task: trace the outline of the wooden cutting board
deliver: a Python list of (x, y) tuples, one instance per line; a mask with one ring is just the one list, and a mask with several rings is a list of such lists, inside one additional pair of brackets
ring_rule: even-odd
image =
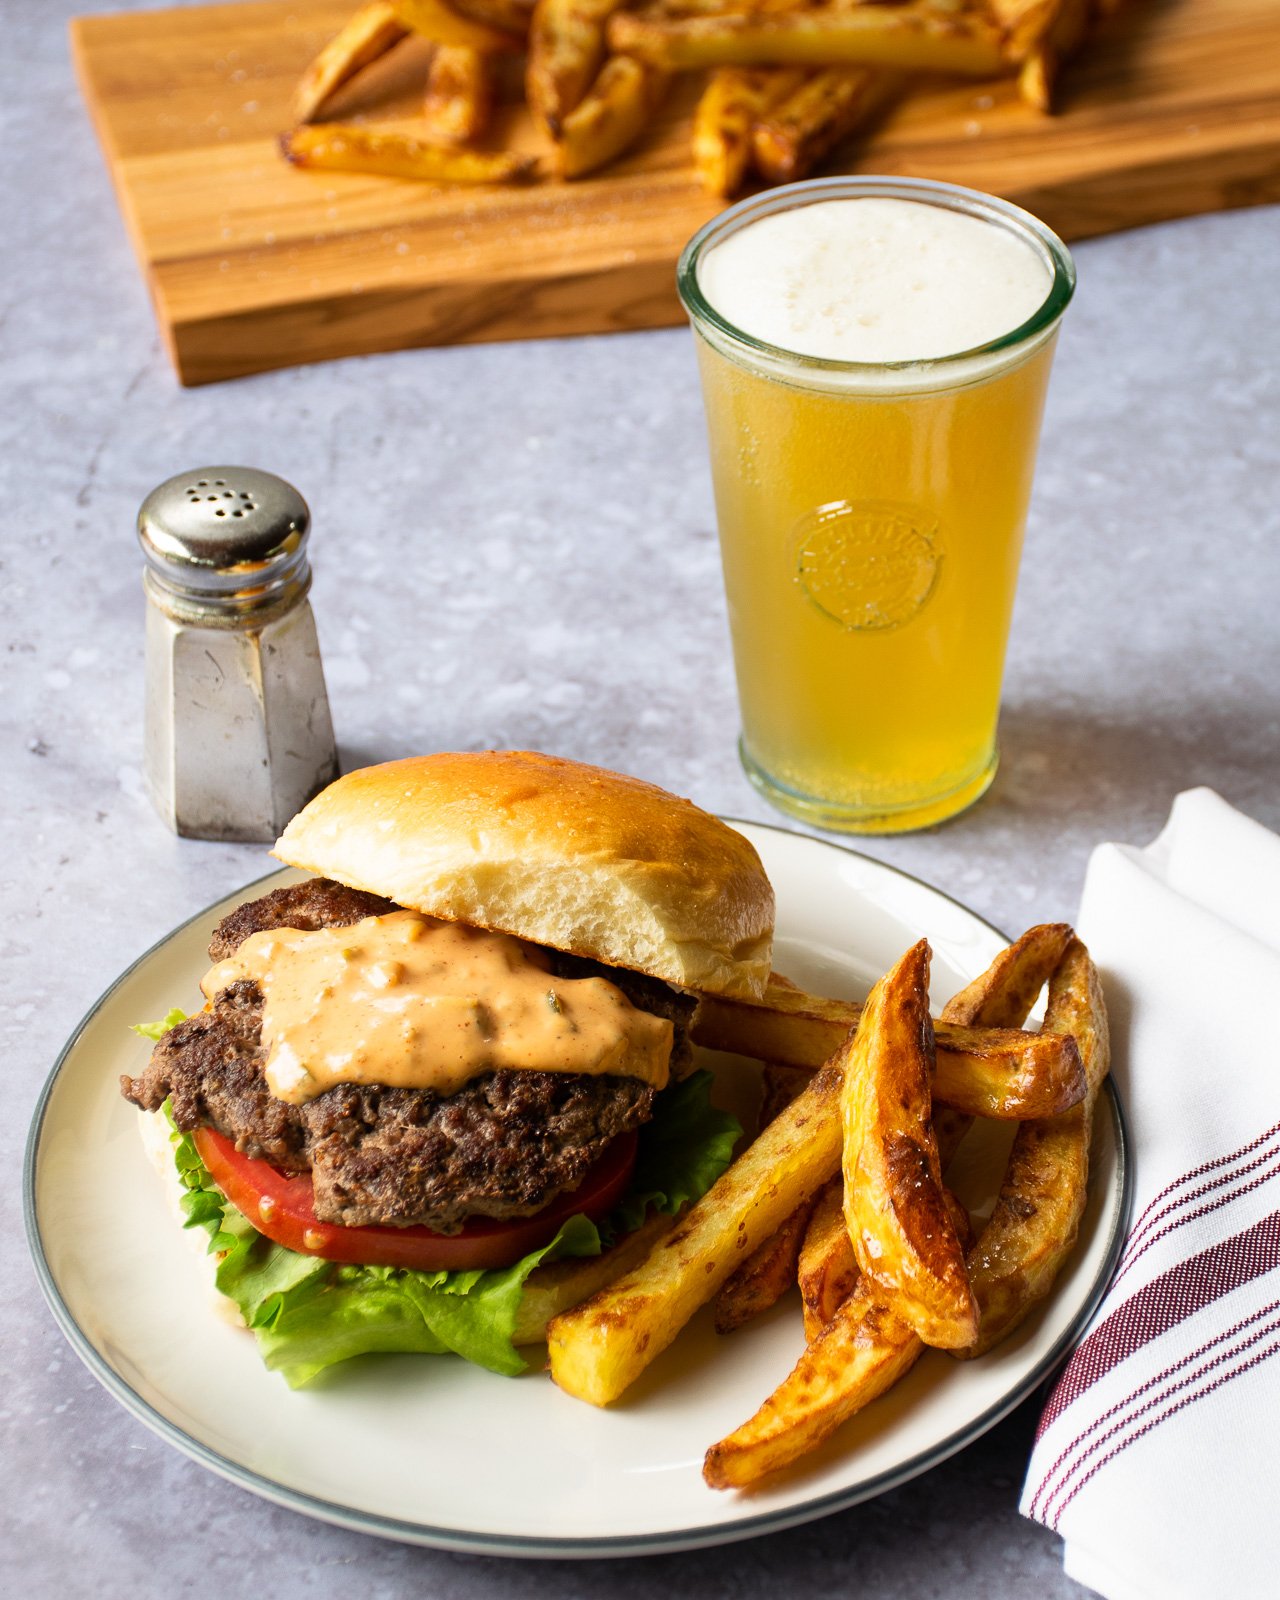
[[(412, 346), (663, 326), (681, 320), (672, 273), (680, 247), (720, 206), (693, 182), (687, 132), (698, 79), (683, 79), (642, 147), (604, 174), (570, 185), (551, 181), (523, 189), (439, 189), (391, 179), (294, 171), (277, 155), (277, 136), (288, 124), (291, 93), (305, 64), (354, 8), (355, 0), (263, 0), (253, 3), (81, 18), (71, 24), (76, 66), (179, 379), (197, 384), (305, 362)], [(1037, 212), (1069, 240), (1177, 216), (1280, 199), (1280, 0), (1132, 0), (1063, 78), (1060, 115), (1045, 119), (1019, 104), (1011, 84), (944, 83), (914, 92), (869, 140), (845, 152), (828, 169), (929, 176), (992, 191)], [(335, 103), (334, 114), (395, 122), (413, 117), (424, 70), (425, 48), (408, 40)], [(524, 149), (538, 146), (522, 107), (512, 106), (500, 136)]]

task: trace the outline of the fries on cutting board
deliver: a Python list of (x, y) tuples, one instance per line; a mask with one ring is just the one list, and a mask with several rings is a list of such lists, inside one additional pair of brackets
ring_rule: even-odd
[[(692, 123), (692, 158), (697, 177), (711, 193), (731, 198), (753, 179), (769, 185), (803, 178), (834, 149), (872, 126), (879, 115), (921, 78), (947, 74), (970, 81), (1011, 76), (1025, 105), (1048, 113), (1061, 64), (1082, 45), (1116, 0), (642, 0), (638, 9), (618, 0), (367, 0), (308, 67), (296, 91), (293, 110), (298, 125), (315, 124), (338, 92), (411, 35), (430, 44), (420, 128), (345, 130), (342, 169), (439, 182), (518, 182), (533, 176), (533, 160), (477, 147), (489, 130), (498, 59), (523, 57), (524, 97), (547, 146), (539, 173), (572, 180), (600, 170), (635, 146), (652, 126), (674, 73), (710, 72)], [(300, 166), (318, 165), (304, 153), (333, 146), (303, 137), (300, 126), (281, 138), (286, 154)], [(432, 161), (417, 146), (474, 152), (476, 161)]]

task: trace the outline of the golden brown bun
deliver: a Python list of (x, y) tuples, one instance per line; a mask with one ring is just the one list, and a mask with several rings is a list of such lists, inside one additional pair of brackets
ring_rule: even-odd
[(658, 977), (681, 987), (723, 995), (760, 995), (770, 972), (774, 908), (773, 892), (755, 850), (742, 835), (689, 802), (639, 780), (564, 759), (522, 751), (439, 753), (350, 772), (322, 792), (289, 824), (273, 853), (284, 862), (437, 917), (485, 927)]

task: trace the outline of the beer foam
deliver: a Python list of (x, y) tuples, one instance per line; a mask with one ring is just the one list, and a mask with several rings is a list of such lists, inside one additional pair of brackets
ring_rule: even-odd
[(1003, 227), (942, 206), (894, 198), (865, 197), (820, 201), (769, 214), (733, 232), (709, 250), (698, 264), (698, 282), (705, 298), (725, 320), (750, 337), (796, 354), (834, 361), (870, 363), (926, 361), (973, 350), (1021, 326), (1044, 303), (1053, 281), (1050, 266), (1029, 243)]

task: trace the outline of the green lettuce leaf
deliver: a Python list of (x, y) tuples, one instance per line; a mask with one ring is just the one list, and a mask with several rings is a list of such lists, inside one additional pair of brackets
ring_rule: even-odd
[(707, 1191), (728, 1165), (740, 1129), (734, 1118), (710, 1105), (711, 1074), (700, 1072), (656, 1097), (653, 1118), (641, 1132), (633, 1191), (600, 1228), (583, 1215), (570, 1218), (550, 1243), (502, 1271), (422, 1272), (393, 1268), (338, 1265), (285, 1249), (262, 1236), (214, 1185), (190, 1137), (170, 1125), (175, 1164), (184, 1190), (185, 1225), (203, 1228), (209, 1235), (209, 1251), (219, 1256), (215, 1283), (235, 1304), (256, 1337), (266, 1365), (298, 1388), (338, 1362), (368, 1352), (453, 1353), (495, 1372), (515, 1376), (527, 1367), (512, 1341), (524, 1281), (541, 1262), (561, 1257), (597, 1255), (608, 1242), (639, 1225), (649, 1208), (672, 1214)]
[(655, 1100), (653, 1118), (640, 1132), (635, 1173), (630, 1190), (607, 1220), (610, 1241), (639, 1227), (650, 1208), (671, 1216), (706, 1193), (730, 1164), (742, 1128), (734, 1117), (711, 1105), (712, 1074), (704, 1070), (668, 1087)]
[(167, 1012), (164, 1018), (158, 1021), (131, 1025), (131, 1031), (156, 1042), (165, 1034), (180, 1023), (186, 1020), (187, 1014), (176, 1007)]

